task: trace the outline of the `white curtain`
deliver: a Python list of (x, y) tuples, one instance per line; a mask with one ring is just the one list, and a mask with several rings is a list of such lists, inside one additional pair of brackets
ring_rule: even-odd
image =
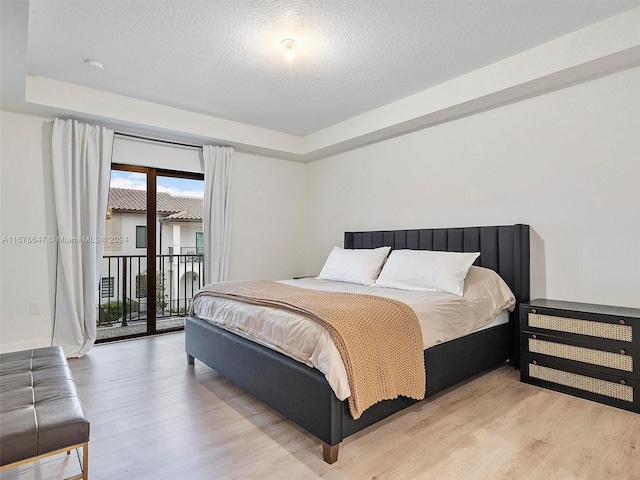
[(209, 283), (227, 280), (229, 265), (231, 200), (231, 177), (234, 149), (230, 147), (210, 146), (204, 145), (203, 149), (205, 190), (204, 199), (204, 217), (203, 222), (204, 236), (205, 282)]
[(67, 357), (77, 357), (85, 354), (95, 342), (99, 284), (103, 249), (103, 240), (108, 197), (111, 158), (114, 132), (105, 128), (78, 123), (77, 121), (56, 119), (53, 126), (52, 145), (53, 180), (58, 239), (53, 344), (62, 346)]

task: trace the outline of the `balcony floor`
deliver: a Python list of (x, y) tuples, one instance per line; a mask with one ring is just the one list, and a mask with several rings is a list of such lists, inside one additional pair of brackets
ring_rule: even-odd
[[(110, 340), (126, 336), (133, 335), (142, 334), (146, 332), (147, 326), (145, 321), (136, 321), (123, 327), (121, 324), (114, 324), (110, 326), (98, 326), (97, 331), (97, 341)], [(158, 333), (165, 330), (184, 327), (184, 323), (185, 317), (168, 317), (157, 319), (156, 324)]]

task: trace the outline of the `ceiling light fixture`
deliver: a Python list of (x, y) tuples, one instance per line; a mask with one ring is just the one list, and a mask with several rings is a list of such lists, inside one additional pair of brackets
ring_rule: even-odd
[(294, 59), (295, 55), (294, 48), (296, 45), (296, 41), (292, 39), (284, 39), (281, 43), (285, 50), (284, 56), (286, 60), (290, 62)]
[(92, 59), (86, 59), (85, 61), (85, 65), (90, 68), (92, 68), (100, 70), (104, 70), (104, 67), (102, 63), (96, 60)]

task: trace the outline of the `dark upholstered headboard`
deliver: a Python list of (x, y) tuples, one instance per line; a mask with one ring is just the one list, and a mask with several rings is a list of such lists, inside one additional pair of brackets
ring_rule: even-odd
[(481, 254), (474, 264), (494, 270), (502, 277), (513, 292), (518, 303), (528, 301), (530, 297), (530, 268), (529, 225), (518, 224), (514, 225), (450, 228), (355, 232), (345, 232), (344, 248), (376, 248), (389, 245), (392, 249), (406, 249), (463, 252), (480, 252)]
[(494, 270), (503, 278), (514, 294), (516, 301), (515, 310), (509, 314), (512, 350), (510, 362), (514, 368), (519, 368), (519, 357), (518, 313), (520, 303), (528, 301), (530, 297), (530, 259), (529, 226), (521, 224), (516, 225), (403, 230), (387, 231), (345, 232), (344, 248), (375, 248), (388, 245), (393, 249), (406, 249), (463, 252), (480, 252), (480, 256), (473, 264)]

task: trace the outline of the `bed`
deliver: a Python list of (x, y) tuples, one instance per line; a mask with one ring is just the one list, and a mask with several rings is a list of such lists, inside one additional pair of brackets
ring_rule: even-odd
[[(337, 460), (340, 442), (347, 437), (415, 403), (414, 399), (402, 397), (377, 403), (364, 411), (357, 421), (351, 416), (347, 400), (339, 400), (322, 373), (283, 354), (191, 315), (185, 322), (185, 347), (188, 363), (192, 364), (197, 359), (238, 385), (318, 438), (322, 443), (324, 460), (330, 464)], [(433, 346), (424, 351), (426, 378), (426, 398), (475, 375), (502, 363), (509, 362), (514, 368), (518, 368), (517, 312), (519, 303), (529, 301), (529, 229), (527, 225), (518, 225), (358, 232), (345, 232), (344, 249), (372, 249), (387, 245), (393, 250), (407, 249), (458, 252), (481, 252), (474, 264), (496, 271), (513, 292), (516, 304), (508, 322), (478, 331), (460, 338)]]

